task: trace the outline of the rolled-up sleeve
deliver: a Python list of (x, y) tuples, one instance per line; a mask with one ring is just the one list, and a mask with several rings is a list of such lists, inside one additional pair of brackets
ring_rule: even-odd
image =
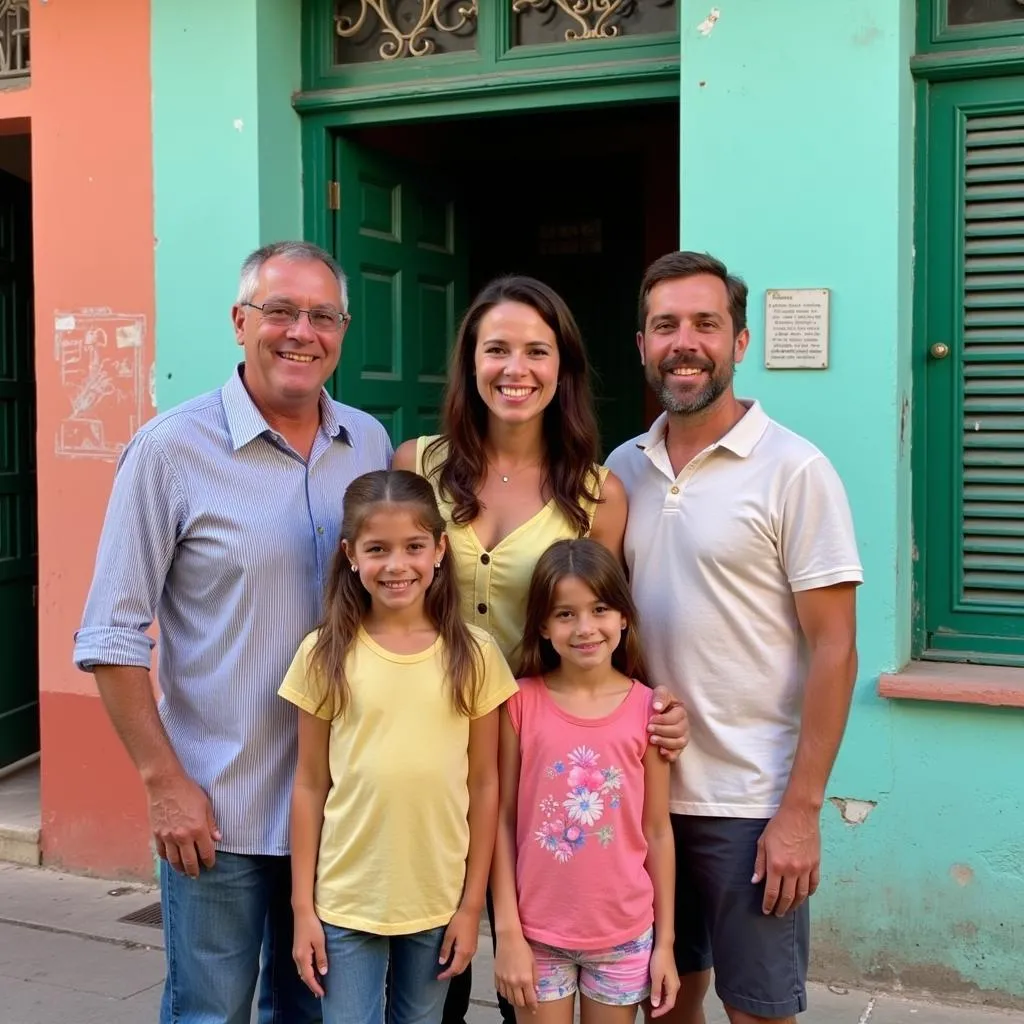
[(101, 664), (149, 667), (154, 640), (146, 632), (153, 622), (186, 513), (185, 495), (174, 469), (155, 437), (141, 432), (129, 443), (119, 462), (99, 544), (94, 573), (80, 629), (75, 634), (74, 663), (87, 672)]

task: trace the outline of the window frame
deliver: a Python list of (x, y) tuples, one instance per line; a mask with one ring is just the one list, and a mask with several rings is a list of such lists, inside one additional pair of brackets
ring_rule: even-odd
[[(928, 521), (935, 512), (929, 505), (929, 442), (944, 425), (929, 419), (928, 347), (935, 339), (929, 286), (937, 258), (928, 248), (930, 221), (933, 147), (932, 126), (933, 87), (942, 82), (973, 81), (1024, 74), (1024, 20), (971, 26), (949, 26), (945, 19), (947, 0), (919, 0), (917, 30), (918, 52), (910, 61), (915, 82), (916, 132), (914, 153), (915, 163), (915, 251), (913, 315), (913, 375), (914, 397), (911, 411), (913, 444), (911, 449), (914, 598), (911, 625), (911, 658), (922, 661), (967, 662), (997, 666), (1024, 667), (1024, 646), (1020, 637), (995, 628), (1006, 618), (1005, 613), (992, 614), (992, 631), (980, 632), (975, 627), (945, 632), (930, 630), (936, 581), (928, 576)], [(943, 587), (952, 587), (960, 564), (957, 515), (963, 500), (962, 467), (957, 470), (959, 489), (949, 488), (952, 507), (941, 509), (939, 515), (949, 523), (943, 545), (956, 547), (949, 570), (941, 575)], [(954, 620), (962, 614), (972, 626), (986, 613), (960, 607), (955, 594), (945, 593), (942, 607)], [(956, 264), (960, 256), (958, 237), (955, 252), (944, 254), (939, 262)], [(958, 191), (964, 187), (962, 180), (955, 185)], [(964, 114), (958, 106), (958, 119)]]
[(1024, 45), (1024, 19), (980, 23), (968, 25), (950, 25), (948, 21), (948, 0), (918, 0), (917, 45), (919, 54), (938, 53), (951, 53), (959, 50)]
[[(617, 68), (624, 64), (647, 65), (653, 70), (668, 61), (678, 64), (681, 41), (678, 19), (676, 31), (631, 36), (626, 34), (610, 39), (519, 46), (513, 42), (514, 18), (510, 0), (485, 0), (478, 5), (476, 49), (418, 58), (402, 58), (392, 61), (376, 61), (341, 66), (333, 64), (333, 0), (303, 0), (302, 13), (303, 58), (302, 83), (304, 94), (356, 88), (447, 81), (453, 89), (462, 78), (475, 84), (502, 76), (549, 76), (553, 70), (587, 68), (598, 75), (602, 66), (614, 61)], [(681, 9), (681, 0), (676, 0), (677, 14)]]

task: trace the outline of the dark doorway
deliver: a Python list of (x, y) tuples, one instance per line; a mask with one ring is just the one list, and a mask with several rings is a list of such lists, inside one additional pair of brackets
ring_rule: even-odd
[[(651, 416), (635, 345), (637, 291), (646, 263), (679, 245), (679, 136), (677, 103), (660, 103), (346, 130), (337, 160), (372, 167), (357, 184), (362, 194), (352, 210), (345, 192), (345, 166), (335, 171), (344, 183), (340, 224), (365, 218), (336, 253), (354, 280), (355, 297), (363, 290), (361, 253), (343, 250), (388, 236), (389, 231), (367, 229), (377, 182), (387, 181), (392, 204), (402, 189), (390, 189), (390, 182), (405, 181), (404, 204), (412, 192), (438, 197), (437, 201), (410, 200), (410, 210), (447, 210), (450, 219), (450, 247), (458, 270), (444, 270), (457, 308), (433, 325), (408, 325), (408, 334), (439, 336), (412, 346), (432, 354), (452, 344), (452, 328), (470, 297), (493, 276), (509, 272), (526, 273), (545, 281), (564, 297), (579, 322), (592, 361), (603, 452), (645, 429)], [(418, 397), (420, 408), (400, 415), (410, 437), (413, 422), (427, 426), (428, 391)], [(369, 270), (375, 281), (397, 281), (397, 273)], [(435, 394), (439, 386), (433, 354), (429, 376)], [(359, 357), (352, 359), (345, 372), (360, 374)], [(362, 343), (368, 354), (375, 339), (368, 334)], [(414, 311), (431, 305), (422, 301), (409, 307)], [(372, 380), (363, 373), (362, 392)]]
[(27, 136), (0, 136), (0, 169), (0, 190), (0, 650), (4, 651), (0, 669), (0, 769), (39, 751), (37, 586), (38, 582), (35, 447), (35, 397), (32, 267), (31, 194)]

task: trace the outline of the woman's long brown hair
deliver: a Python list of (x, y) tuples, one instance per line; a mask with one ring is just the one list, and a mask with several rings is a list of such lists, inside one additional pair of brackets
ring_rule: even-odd
[(480, 323), (489, 310), (505, 302), (521, 303), (534, 309), (555, 335), (559, 357), (559, 373), (556, 393), (543, 414), (543, 435), (546, 452), (545, 486), (561, 512), (582, 537), (590, 530), (590, 518), (580, 502), (599, 500), (599, 481), (593, 470), (598, 454), (598, 434), (590, 383), (590, 368), (578, 326), (565, 302), (548, 286), (530, 277), (507, 276), (493, 280), (478, 294), (464, 318), (452, 354), (443, 406), (441, 437), (427, 449), (426, 465), (443, 458), (438, 474), (439, 491), (453, 504), (452, 520), (460, 526), (474, 521), (481, 512), (477, 492), (486, 475), (485, 442), (488, 410), (478, 390), (475, 378), (475, 356)]
[(546, 550), (537, 562), (528, 592), (526, 617), (518, 675), (523, 678), (543, 675), (556, 669), (561, 661), (550, 642), (540, 634), (553, 609), (555, 590), (559, 582), (569, 577), (576, 577), (588, 587), (599, 600), (620, 613), (626, 620), (626, 627), (612, 656), (612, 665), (627, 677), (647, 683), (648, 679), (640, 644), (638, 614), (622, 567), (612, 554), (600, 543), (586, 539), (556, 541)]
[[(309, 660), (308, 671), (326, 681), (321, 706), (331, 706), (336, 717), (343, 715), (350, 701), (350, 686), (344, 670), (347, 657), (372, 602), (342, 545), (338, 544), (327, 582), (323, 620)], [(425, 613), (442, 640), (447, 681), (454, 709), (462, 715), (471, 715), (482, 680), (482, 656), (479, 646), (461, 616), (458, 588), (450, 554), (443, 558), (425, 595)], [(356, 478), (345, 492), (341, 536), (352, 550), (368, 517), (387, 508), (411, 513), (416, 521), (439, 542), (445, 528), (431, 486), (424, 478), (408, 471), (374, 471)]]

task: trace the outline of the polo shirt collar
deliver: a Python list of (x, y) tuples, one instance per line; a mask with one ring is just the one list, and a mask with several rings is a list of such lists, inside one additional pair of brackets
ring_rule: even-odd
[[(758, 401), (740, 399), (741, 404), (748, 410), (741, 419), (717, 442), (711, 448), (722, 447), (745, 459), (749, 456), (767, 428), (770, 420)], [(668, 422), (668, 414), (663, 411), (654, 422), (648, 432), (638, 440), (637, 447), (648, 454), (665, 445)]]
[(747, 408), (747, 412), (718, 443), (718, 447), (724, 447), (740, 457), (745, 458), (749, 456), (764, 434), (769, 424), (769, 419), (758, 401), (740, 399), (741, 403)]
[[(237, 451), (258, 437), (274, 432), (256, 406), (245, 387), (242, 378), (243, 364), (239, 364), (221, 390), (222, 400), (233, 448)], [(336, 406), (325, 389), (321, 389), (319, 400), (321, 429), (330, 439), (339, 438), (351, 447), (352, 432), (339, 420)]]

